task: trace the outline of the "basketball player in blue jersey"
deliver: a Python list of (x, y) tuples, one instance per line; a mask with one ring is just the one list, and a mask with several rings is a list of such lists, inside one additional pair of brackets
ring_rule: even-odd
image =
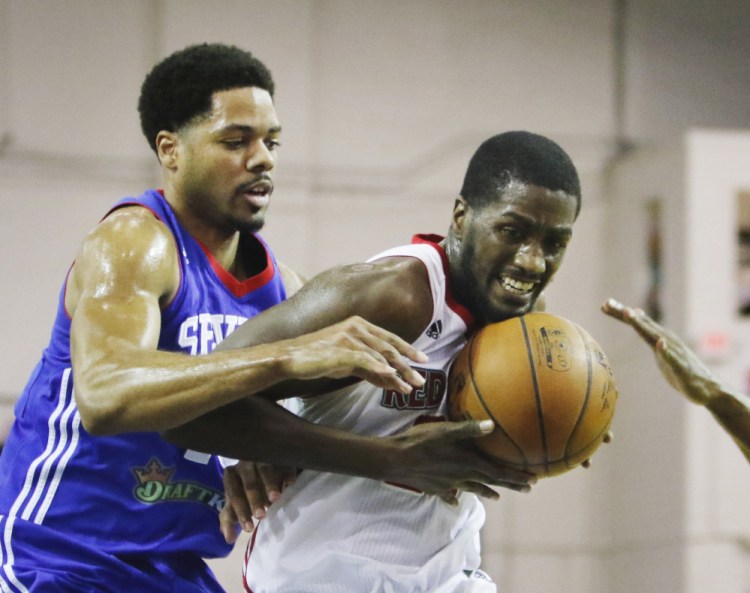
[[(364, 382), (344, 387), (338, 384), (293, 387), (291, 392), (305, 395), (300, 413), (303, 418), (328, 426), (388, 438), (410, 426), (423, 427), (447, 414), (446, 390), (449, 365), (465, 343), (467, 334), (477, 327), (530, 312), (562, 263), (580, 208), (581, 194), (577, 171), (567, 154), (551, 140), (528, 132), (510, 132), (489, 138), (473, 155), (452, 214), (447, 236), (418, 235), (411, 244), (385, 251), (363, 264), (339, 267), (317, 276), (287, 301), (251, 319), (219, 347), (241, 347), (291, 338), (355, 315), (390, 330), (430, 357), (412, 364), (426, 382), (406, 394)], [(460, 486), (457, 496), (436, 496), (419, 491), (406, 480), (381, 480), (304, 470), (270, 507), (255, 529), (245, 559), (245, 588), (252, 593), (368, 593), (379, 590), (400, 593), (495, 593), (495, 584), (480, 569), (479, 535), (485, 513), (475, 494), (487, 494), (480, 475)], [(252, 443), (243, 443), (242, 426), (253, 426), (250, 400), (242, 400), (167, 432), (167, 437), (186, 446), (245, 458)], [(269, 399), (284, 397), (290, 393), (282, 383), (266, 391)], [(435, 458), (435, 469), (450, 458)]]
[[(16, 407), (16, 418), (0, 458), (0, 590), (4, 593), (75, 592), (217, 592), (222, 590), (201, 558), (227, 555), (229, 548), (218, 528), (218, 515), (224, 504), (221, 468), (216, 458), (167, 443), (159, 433), (284, 380), (358, 377), (401, 394), (425, 383), (403, 360), (424, 361), (424, 355), (398, 337), (356, 316), (310, 334), (270, 344), (212, 353), (213, 348), (249, 318), (282, 301), (287, 296), (280, 266), (258, 234), (271, 196), (281, 127), (273, 105), (273, 82), (266, 67), (247, 52), (231, 46), (203, 44), (174, 53), (156, 66), (143, 83), (139, 105), (143, 131), (161, 163), (164, 188), (120, 201), (86, 237), (63, 283), (51, 338)], [(458, 423), (447, 430), (414, 431), (384, 440), (320, 427), (293, 417), (277, 424), (276, 405), (265, 401), (242, 430), (250, 459), (410, 482), (429, 491), (444, 491), (465, 481), (526, 480), (470, 453), (460, 441), (487, 431), (476, 423)], [(433, 459), (454, 456), (454, 464), (437, 468)]]

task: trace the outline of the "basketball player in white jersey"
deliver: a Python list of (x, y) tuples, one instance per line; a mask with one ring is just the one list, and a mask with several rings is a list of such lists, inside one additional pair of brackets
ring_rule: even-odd
[[(412, 365), (425, 379), (425, 384), (406, 395), (361, 382), (290, 385), (267, 394), (273, 400), (292, 394), (305, 395), (299, 415), (314, 423), (367, 435), (389, 436), (416, 424), (438, 421), (446, 417), (446, 390), (449, 365), (474, 328), (529, 312), (562, 262), (580, 207), (580, 185), (575, 167), (566, 153), (550, 139), (526, 132), (511, 132), (494, 136), (482, 144), (471, 159), (460, 194), (455, 203), (447, 236), (417, 235), (409, 245), (391, 249), (362, 264), (339, 267), (317, 276), (291, 299), (251, 319), (224, 342), (222, 349), (287, 338), (316, 329), (354, 314), (391, 331), (429, 356), (428, 362)], [(440, 496), (423, 493), (407, 478), (386, 482), (306, 470), (285, 490), (257, 526), (247, 550), (244, 574), (245, 589), (252, 593), (485, 593), (495, 592), (495, 584), (480, 569), (479, 535), (485, 512), (475, 494), (492, 496), (481, 473), (461, 485), (462, 492)], [(245, 459), (241, 431), (253, 430), (252, 418), (239, 402), (167, 434), (182, 445)], [(526, 490), (524, 481), (509, 479), (503, 486)], [(452, 460), (435, 458), (436, 467)]]

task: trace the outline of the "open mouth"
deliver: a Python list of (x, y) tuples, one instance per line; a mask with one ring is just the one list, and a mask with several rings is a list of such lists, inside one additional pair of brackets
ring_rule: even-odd
[(505, 275), (500, 277), (500, 283), (503, 289), (512, 294), (519, 296), (524, 296), (532, 294), (536, 286), (536, 282), (522, 280), (514, 278)]
[(267, 181), (262, 181), (252, 185), (244, 187), (242, 191), (243, 194), (249, 203), (256, 208), (262, 208), (268, 205), (270, 196), (272, 192), (273, 188), (272, 184)]
[(259, 195), (270, 195), (272, 192), (273, 186), (271, 182), (267, 180), (261, 180), (247, 187), (245, 191), (250, 194)]

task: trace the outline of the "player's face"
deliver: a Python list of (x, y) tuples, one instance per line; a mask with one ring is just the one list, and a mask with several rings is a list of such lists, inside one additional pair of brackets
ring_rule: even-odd
[(456, 252), (451, 263), (456, 295), (461, 302), (470, 309), (480, 323), (489, 323), (528, 313), (561, 264), (569, 241), (576, 216), (576, 198), (559, 190), (554, 192), (539, 186), (513, 181), (497, 200), (478, 208), (470, 208), (461, 197), (456, 203), (451, 231), (453, 241), (449, 243), (449, 257), (451, 248)]
[(269, 199), (273, 191), (273, 176), (279, 142), (280, 126), (270, 94), (265, 90), (247, 87), (214, 93), (211, 114), (186, 127), (178, 134), (181, 150), (177, 179), (179, 192), (191, 212), (207, 224), (232, 232), (237, 230), (256, 231), (263, 226)]

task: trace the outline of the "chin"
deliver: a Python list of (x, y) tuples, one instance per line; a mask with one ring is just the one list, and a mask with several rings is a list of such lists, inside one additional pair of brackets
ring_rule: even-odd
[(243, 222), (240, 228), (241, 231), (247, 233), (256, 233), (260, 231), (263, 227), (265, 223), (265, 217), (262, 215), (260, 215)]
[(503, 321), (524, 315), (532, 310), (534, 302), (528, 303), (521, 306), (507, 306), (489, 311), (485, 318), (485, 323), (494, 323)]

